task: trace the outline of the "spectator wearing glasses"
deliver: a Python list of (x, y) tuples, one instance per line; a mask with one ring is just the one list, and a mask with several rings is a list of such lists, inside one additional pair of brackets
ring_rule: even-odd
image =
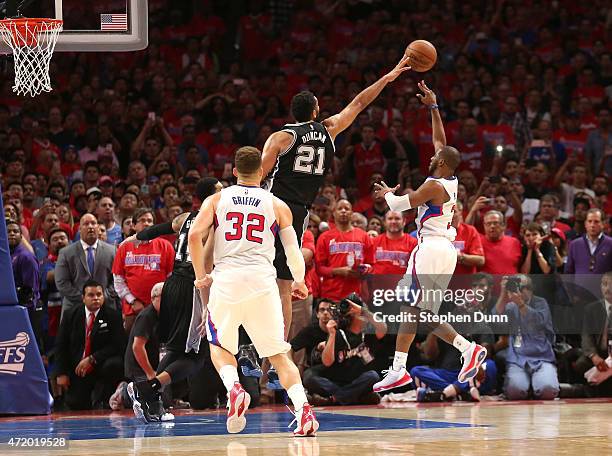
[(480, 234), (484, 253), (485, 263), (479, 270), (492, 274), (514, 274), (518, 272), (520, 266), (521, 254), (521, 245), (518, 239), (504, 234), (506, 224), (503, 215), (500, 211), (493, 210), (486, 213), (484, 217), (484, 224), (485, 235)]
[(305, 350), (304, 357), (309, 367), (321, 364), (321, 355), (329, 332), (327, 325), (331, 318), (331, 306), (335, 303), (327, 298), (320, 298), (315, 307), (316, 320), (312, 320), (311, 324), (301, 329), (290, 341), (293, 356), (300, 355), (301, 350)]
[(559, 216), (559, 200), (556, 195), (550, 194), (546, 194), (541, 197), (539, 220), (543, 226), (549, 226), (544, 230), (549, 233), (552, 228), (558, 228), (565, 233), (569, 232), (572, 228), (570, 226), (558, 220)]
[(612, 270), (612, 238), (604, 234), (604, 212), (597, 208), (593, 208), (588, 211), (585, 223), (586, 234), (572, 241), (569, 246), (569, 251), (567, 263), (565, 269), (565, 274), (602, 274)]

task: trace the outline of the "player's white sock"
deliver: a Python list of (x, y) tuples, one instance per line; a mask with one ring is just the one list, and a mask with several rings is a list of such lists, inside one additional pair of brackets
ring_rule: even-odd
[(456, 396), (457, 394), (456, 390), (452, 384), (444, 388), (443, 393), (446, 398), (451, 398)]
[(290, 387), (287, 391), (287, 393), (293, 404), (295, 409), (298, 410), (302, 408), (304, 404), (308, 402), (304, 389), (303, 385), (301, 383), (297, 383)]
[(471, 342), (466, 339), (462, 336), (458, 334), (453, 341), (453, 346), (459, 350), (462, 353), (469, 349)]
[(404, 352), (396, 351), (395, 352), (392, 369), (395, 371), (399, 371), (401, 369), (406, 367), (407, 357), (408, 354)]
[(222, 380), (222, 381), (228, 392), (232, 390), (236, 382), (239, 382), (239, 378), (236, 366), (230, 365), (225, 365), (219, 370), (219, 374)]

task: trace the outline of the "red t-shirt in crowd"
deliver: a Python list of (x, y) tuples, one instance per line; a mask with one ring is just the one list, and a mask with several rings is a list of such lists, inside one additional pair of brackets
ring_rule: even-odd
[(482, 134), (483, 139), (494, 146), (500, 145), (505, 146), (515, 146), (516, 142), (515, 141), (514, 133), (510, 125), (498, 125), (486, 124), (481, 126), (480, 130)]
[(584, 153), (588, 132), (580, 130), (576, 133), (571, 133), (565, 130), (556, 130), (553, 136), (553, 139), (564, 146), (567, 155), (576, 154), (578, 161), (584, 161), (586, 158)]
[(363, 213), (367, 211), (373, 207), (374, 202), (372, 197), (371, 194), (368, 194), (356, 201), (355, 205), (353, 207), (353, 211)]
[(489, 241), (486, 236), (481, 234), (480, 238), (484, 252), (485, 258), (485, 265), (479, 270), (492, 274), (517, 274), (519, 271), (520, 261), (522, 253), (520, 241), (516, 238), (504, 235), (499, 241)]
[[(306, 267), (305, 282), (310, 294), (315, 295), (319, 292), (320, 284), (319, 286), (320, 279), (316, 273), (316, 269), (313, 258), (311, 265)], [(314, 236), (310, 230), (306, 230), (303, 235), (302, 242), (302, 249), (307, 249), (311, 251), (315, 254), (316, 253), (316, 249)]]
[(221, 178), (223, 173), (224, 167), (226, 163), (233, 163), (234, 154), (239, 145), (233, 144), (228, 145), (221, 143), (213, 145), (209, 152), (209, 163), (211, 164), (217, 178)]
[(565, 233), (569, 232), (572, 228), (568, 225), (564, 223), (557, 220), (556, 220), (552, 227), (550, 228), (557, 228), (564, 232)]
[(432, 140), (432, 130), (429, 123), (418, 122), (414, 127), (413, 134), (415, 145), (417, 146), (420, 166), (420, 170), (423, 175), (428, 175), (428, 169), (431, 158), (435, 153)]
[(360, 293), (361, 278), (352, 278), (337, 276), (332, 276), (332, 269), (348, 266), (352, 256), (354, 269), (360, 264), (372, 264), (372, 247), (371, 238), (362, 230), (358, 228), (353, 228), (349, 231), (343, 232), (337, 230), (327, 231), (321, 234), (317, 242), (315, 260), (318, 273), (322, 278), (320, 296), (335, 300), (341, 300), (353, 292)]
[(457, 172), (465, 170), (472, 171), (477, 178), (480, 180), (488, 169), (488, 164), (489, 160), (486, 156), (486, 144), (482, 138), (480, 138), (474, 142), (467, 143), (462, 140), (455, 141), (455, 146), (461, 155), (461, 161), (459, 167), (457, 168)]
[(390, 239), (387, 235), (383, 234), (376, 237), (372, 240), (372, 247), (374, 259), (372, 274), (390, 274), (403, 275), (406, 271), (411, 252), (415, 248), (418, 243), (416, 239), (408, 234), (404, 233), (400, 239)]
[(384, 159), (380, 143), (374, 141), (367, 150), (364, 145), (360, 143), (354, 146), (354, 164), (359, 192), (360, 196), (364, 196), (368, 194), (369, 190), (369, 178), (376, 172), (383, 172), (384, 164)]
[(262, 43), (267, 42), (267, 38), (261, 30), (268, 28), (272, 20), (271, 16), (267, 14), (259, 14), (254, 16), (250, 15), (242, 16), (239, 21), (239, 29), (242, 37), (241, 44), (242, 57), (246, 60), (251, 61), (258, 60), (262, 60), (268, 57), (270, 53), (268, 46), (262, 46)]
[[(174, 258), (174, 249), (168, 241), (159, 238), (151, 241), (141, 243), (136, 247), (131, 243), (121, 244), (117, 250), (112, 269), (113, 274), (123, 276), (130, 291), (137, 299), (149, 306), (151, 299), (151, 289), (156, 283), (165, 281), (167, 277), (173, 270)], [(123, 315), (132, 315), (136, 314), (124, 298), (122, 304)]]
[[(474, 226), (462, 222), (457, 229), (457, 234), (454, 243), (457, 252), (470, 255), (477, 255), (484, 256), (484, 252), (481, 240), (480, 235)], [(476, 266), (471, 266), (460, 264), (458, 261), (454, 274), (473, 274), (477, 272)]]

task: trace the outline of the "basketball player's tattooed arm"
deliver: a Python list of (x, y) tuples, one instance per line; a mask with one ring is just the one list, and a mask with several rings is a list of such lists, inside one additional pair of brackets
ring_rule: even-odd
[(280, 131), (274, 133), (268, 137), (264, 146), (262, 154), (262, 158), (263, 178), (266, 178), (273, 168), (280, 153), (286, 151), (290, 146), (293, 140), (293, 135), (284, 131)]
[(437, 104), (437, 99), (435, 94), (432, 90), (428, 88), (423, 80), (418, 83), (419, 89), (424, 93), (416, 95), (421, 101), (421, 102), (430, 108), (432, 119), (432, 136), (435, 153), (441, 148), (447, 144), (444, 128)]
[(401, 196), (393, 195), (399, 188), (399, 184), (392, 188), (388, 187), (387, 184), (381, 181), (381, 183), (374, 183), (376, 197), (384, 197), (391, 210), (396, 211), (403, 211), (415, 208), (428, 202), (432, 202), (439, 205), (448, 199), (445, 189), (439, 182), (433, 181), (427, 181), (415, 191), (410, 191), (406, 194)]
[(180, 214), (173, 219), (172, 222), (172, 228), (175, 233), (178, 233), (180, 229), (184, 222), (190, 214), (190, 212), (183, 212), (185, 213)]
[(327, 129), (332, 139), (351, 125), (355, 119), (371, 102), (375, 100), (385, 87), (389, 83), (395, 80), (402, 73), (411, 69), (409, 65), (409, 57), (404, 56), (395, 68), (358, 94), (341, 112), (327, 119), (322, 122)]
[(189, 230), (188, 240), (188, 244), (196, 279), (194, 283), (197, 288), (209, 287), (212, 282), (211, 277), (206, 273), (205, 264), (205, 252), (204, 245), (205, 237), (208, 237), (209, 231), (213, 223), (215, 210), (220, 196), (218, 193), (205, 200), (199, 212)]

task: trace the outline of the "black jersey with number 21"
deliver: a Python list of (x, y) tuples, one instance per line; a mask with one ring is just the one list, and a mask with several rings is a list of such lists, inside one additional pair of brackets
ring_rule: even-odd
[(175, 258), (173, 272), (190, 277), (193, 276), (195, 279), (195, 274), (193, 270), (188, 244), (189, 229), (197, 216), (199, 211), (192, 211), (184, 221), (178, 233), (175, 245)]
[(276, 196), (283, 200), (310, 206), (324, 182), (325, 176), (332, 167), (335, 148), (333, 141), (326, 128), (319, 122), (310, 121), (296, 124), (287, 124), (280, 130), (289, 133), (294, 137), (286, 152), (279, 153), (275, 166), (264, 181), (263, 188), (270, 191)]

